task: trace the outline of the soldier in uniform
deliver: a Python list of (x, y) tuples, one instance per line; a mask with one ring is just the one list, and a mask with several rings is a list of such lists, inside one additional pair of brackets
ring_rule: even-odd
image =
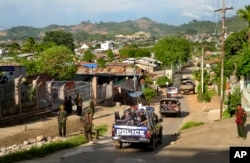
[(115, 121), (119, 124), (121, 124), (127, 125), (131, 124), (131, 123), (133, 119), (130, 111), (126, 110), (125, 113), (124, 119), (119, 119)]
[(147, 121), (147, 119), (144, 113), (144, 109), (140, 109), (139, 112), (139, 114), (137, 118), (139, 125), (146, 125)]
[(95, 110), (95, 105), (93, 99), (91, 99), (89, 105), (89, 113), (92, 119), (93, 119)]
[(74, 100), (75, 103), (77, 107), (76, 113), (77, 111), (77, 115), (81, 116), (82, 114), (82, 97), (78, 94), (76, 98)]
[(93, 140), (92, 135), (92, 119), (89, 113), (84, 116), (86, 117), (80, 118), (80, 119), (83, 124), (84, 134), (85, 137), (87, 141), (91, 141)]
[(66, 136), (66, 128), (67, 112), (65, 111), (65, 107), (64, 105), (60, 105), (57, 120), (58, 118), (58, 124), (59, 136), (64, 137)]

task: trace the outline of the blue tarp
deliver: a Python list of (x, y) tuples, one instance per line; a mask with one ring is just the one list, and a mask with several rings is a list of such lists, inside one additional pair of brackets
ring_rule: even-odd
[(90, 68), (97, 68), (97, 64), (95, 63), (83, 63), (85, 64), (81, 64), (84, 66)]
[(132, 97), (138, 97), (142, 95), (144, 93), (141, 91), (134, 91), (136, 92), (131, 92), (128, 94)]

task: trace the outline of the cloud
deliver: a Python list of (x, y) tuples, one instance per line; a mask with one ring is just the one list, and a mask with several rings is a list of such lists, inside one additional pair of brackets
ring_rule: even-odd
[[(213, 12), (222, 6), (220, 0), (69, 0), (10, 0), (1, 2), (0, 9), (1, 20), (0, 25), (8, 27), (22, 25), (41, 27), (52, 24), (65, 25), (72, 25), (80, 23), (82, 21), (90, 20), (92, 22), (122, 21), (129, 20), (135, 20), (144, 17), (149, 17), (155, 21), (175, 25), (184, 23), (193, 19), (210, 20), (214, 18), (217, 13)], [(234, 15), (236, 9), (247, 4), (247, 1), (237, 0), (228, 0), (227, 6), (231, 7), (232, 6), (236, 8), (233, 10), (227, 11), (227, 14)], [(239, 3), (232, 3), (237, 2)]]
[(191, 18), (198, 19), (200, 17), (198, 16), (193, 13), (186, 11), (185, 11), (181, 14), (184, 16), (190, 17)]

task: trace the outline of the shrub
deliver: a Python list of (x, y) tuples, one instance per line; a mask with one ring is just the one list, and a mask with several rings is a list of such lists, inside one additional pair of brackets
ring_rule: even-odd
[(231, 111), (229, 109), (225, 109), (227, 110), (223, 111), (223, 119), (226, 119), (231, 117)]
[(143, 94), (145, 95), (147, 102), (148, 103), (150, 103), (151, 99), (155, 97), (156, 97), (156, 93), (154, 89), (147, 87), (143, 90)]
[(237, 105), (237, 104), (241, 103), (241, 93), (240, 88), (235, 88), (233, 92), (231, 92), (233, 93), (228, 95), (227, 100), (225, 100), (224, 104), (228, 105), (227, 106), (227, 110), (226, 108), (227, 111), (230, 115), (231, 118), (235, 113), (235, 109)]
[(162, 76), (158, 78), (156, 82), (156, 84), (160, 87), (166, 87), (166, 83), (167, 81), (170, 85), (171, 80), (165, 76)]

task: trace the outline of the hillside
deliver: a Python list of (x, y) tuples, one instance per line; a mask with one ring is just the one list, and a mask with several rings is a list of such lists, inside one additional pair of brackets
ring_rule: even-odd
[[(0, 39), (5, 40), (9, 39), (14, 40), (26, 39), (28, 37), (32, 37), (36, 39), (40, 39), (44, 36), (46, 32), (60, 29), (69, 32), (73, 33), (74, 39), (79, 41), (95, 39), (112, 39), (116, 35), (121, 34), (125, 35), (129, 34), (133, 34), (140, 31), (150, 32), (154, 37), (159, 37), (172, 34), (186, 34), (209, 33), (214, 33), (220, 31), (221, 27), (221, 22), (200, 21), (194, 20), (179, 26), (175, 26), (156, 22), (144, 17), (134, 21), (130, 20), (122, 22), (105, 22), (93, 23), (89, 21), (84, 21), (77, 25), (66, 26), (52, 25), (42, 28), (29, 27), (25, 26), (20, 26), (14, 27), (8, 30), (0, 31)], [(247, 23), (242, 21), (237, 16), (233, 16), (235, 17), (228, 18), (226, 22), (227, 30), (231, 32), (240, 30), (247, 27)]]

